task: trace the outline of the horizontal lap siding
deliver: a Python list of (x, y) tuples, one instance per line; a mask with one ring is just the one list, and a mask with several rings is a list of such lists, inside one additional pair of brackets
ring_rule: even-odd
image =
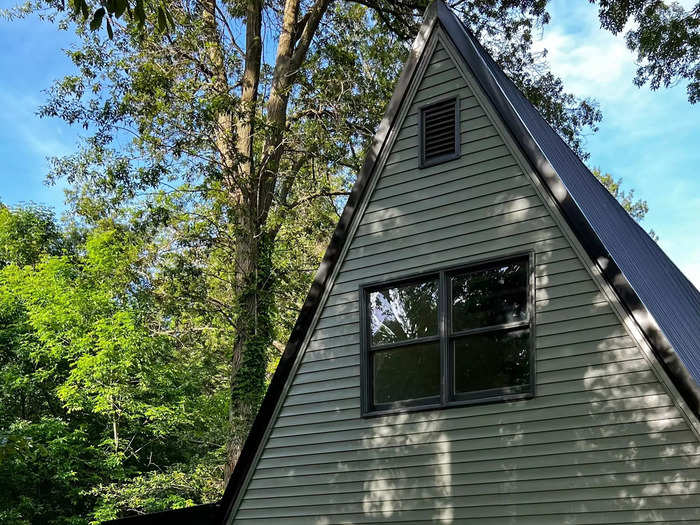
[[(700, 446), (674, 404), (557, 225), (444, 50), (437, 49), (364, 214), (236, 516), (236, 523), (315, 523), (446, 522), (559, 524), (665, 522), (700, 519)], [(362, 284), (530, 249), (536, 253), (536, 397), (530, 400), (361, 419), (358, 288)], [(417, 122), (419, 105), (451, 94), (460, 98), (462, 151), (459, 160), (417, 170)]]

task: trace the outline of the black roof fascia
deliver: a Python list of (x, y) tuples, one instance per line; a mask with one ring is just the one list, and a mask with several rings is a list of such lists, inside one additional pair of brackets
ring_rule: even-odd
[(274, 414), (276, 408), (303, 342), (310, 328), (326, 289), (329, 279), (338, 263), (345, 244), (348, 238), (349, 230), (383, 148), (387, 135), (394, 125), (408, 88), (412, 81), (427, 41), (431, 33), (437, 18), (437, 1), (426, 9), (423, 22), (401, 74), (394, 92), (368, 151), (362, 168), (357, 178), (352, 190), (300, 313), (243, 448), (222, 499), (223, 513), (223, 522), (227, 521), (246, 479), (249, 470), (253, 465), (258, 448), (264, 438), (266, 430)]
[(221, 508), (218, 502), (179, 509), (128, 517), (102, 522), (103, 525), (211, 525), (219, 522), (221, 515)]
[[(598, 266), (606, 280), (615, 291), (623, 305), (632, 316), (650, 344), (657, 358), (692, 411), (700, 418), (700, 388), (650, 313), (593, 228), (590, 222), (551, 163), (546, 153), (534, 137), (523, 118), (514, 107), (511, 99), (517, 95), (521, 104), (529, 105), (532, 110), (530, 117), (539, 119), (550, 133), (549, 140), (559, 147), (565, 147), (572, 156), (566, 161), (579, 163), (588, 177), (595, 178), (517, 88), (498, 67), (488, 53), (464, 25), (442, 2), (438, 2), (438, 19), (481, 87), (498, 113), (521, 150), (557, 204), (563, 216), (591, 259)], [(623, 217), (633, 221), (603, 187), (603, 198), (610, 198), (623, 213)]]

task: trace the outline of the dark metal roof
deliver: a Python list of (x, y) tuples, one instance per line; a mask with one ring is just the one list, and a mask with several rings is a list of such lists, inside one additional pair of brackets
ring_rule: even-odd
[(221, 501), (215, 504), (110, 522), (121, 525), (145, 523), (223, 523), (229, 518), (264, 438), (304, 340), (311, 327), (332, 273), (337, 266), (353, 220), (364, 195), (388, 133), (393, 126), (428, 39), (434, 27), (439, 24), (451, 39), (536, 173), (551, 193), (572, 230), (645, 334), (659, 360), (695, 414), (700, 411), (700, 293), (599, 182), (507, 77), (476, 39), (442, 1), (438, 0), (428, 7), (424, 20), (396, 88), (323, 259)]

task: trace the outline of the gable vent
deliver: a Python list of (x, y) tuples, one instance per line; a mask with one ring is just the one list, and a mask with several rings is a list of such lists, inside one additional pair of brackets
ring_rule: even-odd
[(459, 131), (457, 109), (457, 99), (450, 99), (427, 106), (421, 109), (421, 149), (420, 154), (421, 166), (428, 166), (456, 158), (459, 154)]

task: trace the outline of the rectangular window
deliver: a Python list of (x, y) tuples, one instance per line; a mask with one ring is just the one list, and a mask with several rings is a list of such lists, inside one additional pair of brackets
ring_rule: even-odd
[(533, 279), (528, 255), (485, 263), (465, 268), (441, 271), (418, 278), (362, 288), (363, 338), (362, 361), (363, 398), (363, 413), (370, 414), (406, 409), (429, 408), (525, 397), (533, 394), (532, 317)]

